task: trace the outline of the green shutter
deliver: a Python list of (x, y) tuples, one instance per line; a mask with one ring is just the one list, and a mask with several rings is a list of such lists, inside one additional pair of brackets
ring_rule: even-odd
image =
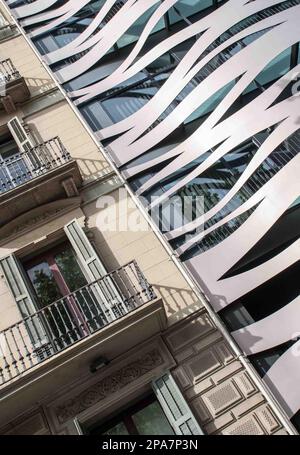
[(47, 342), (46, 332), (42, 323), (39, 315), (37, 315), (30, 317), (36, 313), (36, 309), (30, 289), (28, 286), (21, 267), (17, 258), (14, 254), (0, 259), (0, 265), (7, 284), (18, 307), (23, 318), (30, 318), (25, 320), (28, 333), (33, 343), (34, 347), (39, 347)]
[(166, 372), (164, 375), (152, 382), (152, 386), (157, 398), (169, 421), (177, 435), (203, 435), (203, 432), (200, 427), (172, 376), (170, 372)]

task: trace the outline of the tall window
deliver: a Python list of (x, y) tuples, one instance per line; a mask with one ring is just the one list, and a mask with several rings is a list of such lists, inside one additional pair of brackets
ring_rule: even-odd
[(77, 259), (71, 247), (68, 243), (63, 243), (57, 247), (41, 255), (26, 263), (25, 267), (27, 274), (34, 289), (39, 303), (42, 307), (48, 305), (57, 300), (86, 285), (87, 282), (82, 272)]

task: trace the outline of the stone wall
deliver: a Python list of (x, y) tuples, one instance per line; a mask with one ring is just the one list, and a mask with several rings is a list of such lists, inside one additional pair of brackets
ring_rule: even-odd
[(182, 328), (174, 327), (165, 338), (168, 345), (178, 364), (173, 372), (178, 384), (205, 432), (209, 434), (236, 434), (249, 435), (272, 434), (287, 434), (263, 396), (252, 381), (248, 373), (217, 330), (207, 314), (203, 311), (201, 315), (188, 323), (182, 324)]

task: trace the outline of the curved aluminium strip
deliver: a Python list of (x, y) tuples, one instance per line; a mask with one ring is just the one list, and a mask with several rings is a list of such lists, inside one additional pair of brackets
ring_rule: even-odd
[[(83, 44), (97, 28), (107, 13), (116, 1), (117, 0), (107, 0), (93, 21), (85, 31), (72, 43), (62, 48), (52, 52), (46, 56), (46, 61), (49, 63), (53, 63), (87, 49), (87, 43)], [(132, 9), (137, 0), (128, 0), (122, 8), (123, 13), (126, 13), (128, 17), (132, 13)], [(116, 16), (112, 22), (114, 29), (112, 30), (107, 28), (109, 24), (104, 27), (105, 33), (111, 32), (111, 40), (114, 36), (112, 32), (117, 27), (119, 27), (118, 18)], [(176, 0), (165, 0), (163, 4), (158, 7), (158, 10), (167, 9), (173, 5)], [(168, 38), (161, 44), (162, 52), (166, 52), (166, 48), (171, 48), (167, 44), (169, 40)], [(231, 3), (235, 5), (242, 4), (243, 0), (231, 0)], [(265, 0), (266, 5), (277, 3), (273, 0)], [(99, 41), (100, 39), (100, 32), (93, 38)], [(177, 44), (187, 39), (183, 37), (177, 40)], [(150, 20), (158, 14), (155, 11)], [(190, 36), (200, 32), (194, 31)], [(212, 24), (214, 20), (210, 19), (209, 23)], [(196, 29), (193, 25), (187, 28), (191, 28)], [(183, 33), (185, 34), (187, 29), (184, 29)], [(228, 13), (224, 15), (228, 18)], [(250, 7), (252, 12), (254, 9)], [(92, 47), (90, 43), (88, 47)], [(116, 40), (115, 41), (110, 44), (114, 44)], [(152, 61), (157, 57), (155, 56)], [(261, 0), (257, 3), (261, 3)], [(220, 14), (216, 12), (214, 14)], [(97, 86), (91, 86), (92, 88)], [(247, 9), (244, 14), (246, 14)], [(93, 44), (95, 44), (94, 40)]]
[[(179, 149), (182, 153), (161, 171), (145, 183), (139, 190), (139, 194), (150, 188), (167, 176), (171, 174), (177, 169), (182, 168), (212, 148), (221, 143), (221, 145), (199, 166), (162, 195), (155, 200), (154, 204), (156, 205), (162, 202), (207, 169), (227, 153), (247, 139), (259, 132), (278, 123), (291, 115), (297, 118), (297, 107), (299, 110), (299, 97), (293, 97), (271, 107), (270, 106), (280, 94), (283, 88), (289, 84), (289, 80), (285, 76), (239, 111), (214, 127), (210, 127), (209, 120), (213, 115), (209, 117), (208, 121), (203, 123), (188, 139), (176, 147), (176, 155)], [(251, 74), (245, 73), (236, 86), (224, 99), (214, 112), (215, 115), (219, 114), (219, 108), (224, 108), (223, 102), (229, 102), (248, 86), (248, 83), (251, 78)]]
[(230, 269), (257, 243), (287, 209), (299, 195), (299, 184), (297, 176), (300, 171), (300, 154), (298, 154), (256, 193), (252, 200), (262, 201), (251, 215), (238, 229), (216, 246), (186, 261), (187, 264), (196, 280), (203, 284), (212, 304), (216, 311), (220, 310), (296, 262), (300, 257), (300, 240), (295, 242), (275, 257), (252, 269), (228, 278), (220, 278)]
[[(82, 97), (76, 101), (76, 104), (80, 104), (87, 101), (97, 95), (108, 89), (117, 85), (135, 75), (140, 71), (135, 68), (138, 66), (142, 69), (148, 64), (144, 62), (145, 58), (141, 58), (138, 63), (138, 65), (133, 63), (144, 45), (151, 32), (159, 21), (163, 18), (166, 13), (178, 0), (165, 0), (164, 3), (159, 6), (148, 21), (137, 42), (133, 49), (128, 56), (117, 69), (113, 72), (111, 76), (104, 78), (104, 80), (85, 88), (70, 93), (70, 97)], [(158, 56), (152, 51), (146, 54), (151, 54), (155, 57), (152, 57), (151, 61), (155, 60)], [(165, 40), (162, 48), (162, 52), (165, 52)], [(178, 44), (182, 42), (180, 38), (177, 42)], [(175, 34), (177, 38), (178, 34)]]
[[(290, 135), (294, 133), (299, 128), (295, 121), (297, 117), (289, 118), (282, 122), (266, 140), (255, 154), (251, 161), (240, 177), (224, 197), (211, 209), (204, 214), (203, 213), (202, 219), (197, 219), (173, 231), (167, 232), (167, 237), (169, 240), (183, 234), (195, 229), (201, 229), (204, 223), (211, 219), (215, 215), (225, 206), (242, 187), (260, 165), (272, 152), (280, 144)], [(257, 196), (260, 192), (258, 192), (245, 203), (225, 218), (222, 219), (223, 223), (227, 219), (238, 215), (257, 203)], [(194, 236), (183, 244), (177, 251), (180, 254), (184, 253), (204, 236), (200, 234)], [(221, 221), (213, 225), (210, 229), (203, 232), (205, 235), (214, 229), (221, 225)], [(264, 189), (261, 189), (261, 193), (264, 193)]]
[[(87, 41), (99, 26), (116, 1), (117, 0), (107, 0), (99, 11), (95, 18), (83, 32), (76, 38), (74, 40), (63, 47), (53, 51), (43, 56), (43, 58), (49, 65), (82, 52), (93, 46), (93, 42)], [(130, 4), (129, 0), (125, 6)], [(98, 34), (98, 38), (100, 39)]]
[[(240, 245), (240, 235), (244, 235), (240, 231), (238, 236), (234, 236), (235, 232), (242, 230), (244, 227), (244, 234), (251, 236), (249, 230), (249, 225), (253, 229), (261, 219), (261, 213), (259, 210), (260, 206), (262, 211), (267, 209), (263, 202), (249, 218), (250, 222), (247, 224), (248, 220), (236, 231), (215, 247), (205, 252), (186, 261), (196, 279), (203, 285), (214, 309), (218, 311), (226, 307), (236, 300), (264, 283), (300, 260), (300, 240), (296, 241), (290, 246), (274, 257), (255, 268), (232, 277), (216, 281), (215, 274), (213, 268), (217, 261), (224, 263), (224, 256), (219, 256), (221, 249), (221, 254), (230, 256), (230, 252), (235, 248), (237, 241)], [(227, 250), (224, 244), (228, 239), (231, 250)], [(251, 238), (253, 244), (257, 243)], [(221, 244), (220, 250), (216, 249)]]
[[(145, 5), (148, 9), (158, 2), (148, 0), (144, 6), (143, 4), (143, 0), (138, 1), (133, 4), (130, 1), (125, 4), (117, 14), (115, 18), (104, 27), (105, 35), (109, 34), (111, 40), (111, 44), (116, 41), (120, 35), (114, 36), (122, 29), (120, 29), (124, 16), (127, 23), (127, 29), (132, 22), (132, 15), (136, 19), (145, 12)], [(83, 57), (68, 67), (68, 70), (62, 71), (57, 73), (57, 77), (63, 82), (70, 80), (76, 76), (76, 68), (80, 68), (79, 74), (86, 70), (87, 62), (90, 62), (91, 66), (99, 61), (102, 55), (104, 55), (107, 51), (102, 51), (101, 48), (100, 37), (104, 33), (100, 30), (93, 38), (93, 44), (99, 43), (98, 46), (98, 58), (96, 58), (96, 52), (95, 52)], [(254, 8), (251, 4), (244, 7), (243, 14), (239, 16), (240, 19), (247, 16), (247, 10), (251, 15), (251, 11), (254, 12), (258, 9), (256, 4)], [(165, 0), (163, 4), (158, 7), (161, 11), (171, 8), (175, 0)], [(88, 48), (86, 43), (80, 48), (68, 48), (80, 52)], [(209, 16), (210, 20), (210, 27), (214, 23), (225, 22), (218, 20), (217, 22), (213, 22), (211, 17), (213, 14)], [(268, 7), (269, 1), (261, 3), (261, 7)], [(239, 0), (233, 0), (232, 2), (235, 6), (242, 2)], [(51, 55), (48, 56), (48, 61), (51, 62), (55, 61)], [(226, 14), (221, 16), (228, 19), (228, 14)], [(204, 24), (206, 19), (205, 18), (200, 22)], [(94, 96), (97, 90), (96, 89), (92, 92)], [(155, 12), (152, 17), (153, 19), (157, 13)], [(277, 3), (273, 0), (270, 4)], [(185, 34), (188, 30), (187, 28), (184, 30)], [(91, 43), (89, 43), (88, 47), (91, 47)], [(60, 54), (63, 55), (63, 50)], [(124, 28), (123, 33), (126, 32)]]
[[(101, 130), (100, 134), (102, 138), (106, 138), (119, 134), (132, 128), (131, 136), (124, 134), (119, 142), (113, 142), (118, 147), (130, 144), (144, 132), (148, 127), (152, 125), (174, 100), (181, 91), (211, 58), (218, 54), (222, 49), (226, 48), (226, 44), (218, 47), (219, 51), (215, 50), (211, 52), (197, 63), (197, 59), (203, 54), (208, 47), (233, 25), (255, 12), (255, 8), (239, 9), (230, 10), (230, 1), (220, 9), (218, 9), (208, 16), (179, 32), (181, 41), (189, 38), (195, 34), (202, 34), (195, 44), (191, 47), (165, 83), (163, 85), (155, 96), (139, 111), (120, 122)], [(252, 32), (258, 31), (266, 27), (277, 24), (293, 15), (285, 12), (258, 23), (251, 27)], [(156, 47), (150, 52), (155, 51), (155, 55), (151, 56), (151, 60), (154, 60), (177, 44), (177, 34), (175, 34), (167, 40), (164, 47)], [(227, 43), (231, 43), (235, 42), (238, 36), (243, 37), (251, 32), (245, 33), (241, 32), (240, 34), (228, 39)], [(130, 160), (125, 154), (125, 159), (121, 161), (115, 152), (117, 162), (124, 164)], [(144, 66), (152, 62), (148, 59), (142, 63)], [(157, 136), (158, 141), (164, 137), (159, 130), (160, 136)], [(141, 152), (147, 151), (142, 143)], [(189, 96), (195, 99), (195, 92)], [(234, 72), (229, 71), (232, 76), (234, 80)], [(211, 84), (210, 90), (215, 89)], [(256, 9), (262, 9), (262, 3), (260, 2), (261, 7)], [(141, 125), (141, 118), (143, 118), (143, 122)], [(135, 152), (131, 154), (136, 157)], [(215, 92), (211, 90), (211, 95)], [(147, 58), (146, 54), (143, 58)], [(199, 84), (203, 86), (203, 82)]]
[[(216, 38), (223, 32), (227, 30), (234, 21), (238, 21), (250, 15), (257, 10), (257, 5), (249, 4), (240, 9), (236, 8), (232, 12), (231, 1), (223, 7), (230, 9), (230, 14), (227, 13), (228, 10), (222, 10), (222, 14), (217, 10), (213, 12), (207, 17), (200, 20), (167, 38), (152, 48), (135, 63), (132, 63), (138, 54), (147, 36), (148, 38), (153, 25), (149, 25), (156, 22), (156, 16), (160, 17), (162, 12), (168, 10), (176, 2), (173, 0), (166, 0), (155, 12), (144, 29), (137, 43), (127, 58), (122, 63), (112, 74), (101, 81), (94, 84), (88, 87), (71, 93), (70, 96), (82, 96), (76, 103), (86, 102), (94, 96), (98, 95), (116, 85), (120, 84), (136, 74), (156, 59), (167, 51), (186, 40), (207, 30), (206, 35), (206, 39), (212, 40), (214, 34)], [(198, 41), (188, 52), (188, 54), (178, 66), (170, 78), (175, 80), (184, 76), (187, 71), (193, 64), (202, 51), (202, 42)], [(264, 3), (264, 7), (271, 6), (275, 0), (269, 0)], [(169, 80), (165, 85), (172, 89), (172, 85)], [(180, 67), (182, 68), (182, 76), (179, 75)], [(193, 52), (196, 51), (197, 55), (192, 56)], [(168, 95), (173, 93), (168, 90)], [(194, 69), (193, 74), (197, 73)]]
[(82, 8), (92, 0), (81, 0), (79, 4), (77, 0), (70, 0), (64, 5), (58, 9), (54, 12), (52, 11), (30, 18), (22, 20), (22, 25), (26, 26), (52, 19), (55, 19), (43, 26), (39, 27), (30, 33), (29, 34), (30, 38), (36, 37), (42, 34), (50, 31), (54, 28), (60, 25), (65, 21), (71, 17)]
[[(259, 201), (259, 197), (255, 196), (255, 197), (249, 199), (235, 210), (231, 212), (226, 216), (224, 217), (218, 222), (214, 224), (205, 230), (201, 230), (201, 227), (198, 227), (198, 233), (200, 229), (200, 233), (194, 236), (190, 240), (186, 241), (183, 245), (176, 250), (177, 254), (181, 255), (189, 249), (196, 243), (203, 239), (208, 235), (217, 229), (225, 225), (236, 218), (245, 213), (254, 207), (258, 204), (263, 200), (263, 196), (259, 196), (262, 198)], [(199, 220), (205, 216), (202, 216)]]
[[(128, 131), (110, 144), (110, 152), (116, 162), (123, 165), (149, 150), (170, 134), (190, 115), (203, 103), (233, 80), (243, 75), (226, 97), (222, 100), (220, 104), (208, 118), (190, 137), (164, 156), (167, 160), (173, 152), (175, 156), (180, 150), (181, 156), (163, 168), (162, 172), (144, 185), (140, 191), (149, 187), (165, 175), (169, 175), (175, 170), (192, 161), (202, 153), (226, 139), (225, 122), (230, 131), (237, 130), (236, 121), (243, 125), (247, 124), (253, 115), (252, 108), (261, 110), (261, 105), (264, 100), (264, 96), (260, 96), (251, 103), (251, 108), (243, 108), (229, 120), (222, 122), (222, 126), (213, 127), (260, 71), (274, 58), (281, 52), (299, 39), (299, 29), (298, 24), (300, 7), (297, 7), (298, 16), (289, 18), (290, 20), (271, 30), (232, 57), (214, 71), (201, 83), (164, 119), (156, 126), (143, 136), (141, 135), (149, 125), (154, 112), (149, 112), (147, 105), (139, 110), (133, 126), (131, 117), (123, 121), (123, 127)], [(107, 138), (120, 132), (117, 124), (101, 131), (103, 137)], [(154, 122), (158, 117), (156, 113), (163, 101), (159, 102), (159, 94), (163, 95), (163, 87), (152, 100), (156, 102), (155, 115)], [(243, 127), (244, 135), (247, 136), (247, 130)], [(269, 123), (272, 123), (272, 116), (270, 116)], [(255, 120), (259, 123), (256, 115)]]
[[(262, 144), (253, 157), (247, 167), (236, 182), (222, 199), (218, 202), (209, 210), (203, 214), (202, 220), (196, 219), (177, 229), (168, 232), (166, 235), (169, 240), (177, 237), (196, 229), (200, 228), (202, 224), (206, 222), (222, 210), (233, 197), (238, 192), (251, 176), (276, 147), (280, 145), (285, 139), (298, 130), (298, 126), (295, 122), (295, 118), (291, 117), (281, 122)], [(188, 243), (190, 242), (186, 242), (185, 247)]]
[(300, 295), (291, 302), (279, 310), (265, 318), (246, 327), (232, 332), (232, 335), (238, 344), (243, 350), (246, 355), (249, 355), (261, 352), (275, 347), (294, 338), (296, 334), (300, 335)]
[[(92, 39), (96, 42), (90, 51), (78, 60), (57, 72), (55, 73), (58, 80), (62, 83), (68, 82), (88, 70), (100, 60), (109, 50), (112, 46), (114, 42), (118, 41), (127, 30), (135, 23), (137, 19), (149, 10), (153, 6), (157, 4), (160, 0), (141, 0), (132, 4), (130, 11), (126, 10), (127, 3), (118, 11), (114, 17), (114, 20), (109, 21), (104, 28), (95, 34)], [(99, 36), (101, 36), (101, 40), (99, 40)]]
[[(207, 170), (228, 152), (250, 137), (248, 134), (254, 135), (267, 128), (271, 127), (288, 116), (290, 109), (291, 100), (289, 99), (272, 108), (268, 108), (273, 112), (271, 117), (268, 112), (262, 112), (258, 109), (257, 113), (262, 116), (253, 123), (249, 121), (248, 123), (247, 135), (243, 134), (242, 124), (238, 121), (235, 126), (236, 131), (232, 135), (231, 140), (226, 141), (211, 154), (208, 158), (185, 177), (181, 179), (168, 190), (167, 190), (160, 196), (156, 197), (150, 206), (152, 208), (164, 202), (187, 184)], [(299, 110), (300, 102), (294, 104)], [(185, 165), (181, 165), (174, 169), (182, 168)], [(170, 174), (165, 173), (163, 179)], [(173, 161), (180, 161), (180, 157)], [(226, 130), (224, 130), (224, 134), (226, 134)], [(173, 164), (176, 166), (177, 163)]]

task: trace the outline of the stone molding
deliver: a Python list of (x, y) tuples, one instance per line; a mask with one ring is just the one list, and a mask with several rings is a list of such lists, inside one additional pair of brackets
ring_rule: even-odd
[(1, 236), (0, 245), (22, 234), (23, 235), (34, 228), (36, 228), (63, 214), (80, 206), (80, 197), (74, 197), (72, 198), (68, 198), (48, 203), (31, 210), (30, 212), (23, 214), (13, 220), (0, 228), (0, 238)]
[(55, 413), (59, 422), (63, 423), (73, 418), (81, 412), (94, 405), (114, 393), (119, 391), (126, 386), (150, 371), (164, 363), (164, 359), (161, 353), (158, 349), (153, 349), (122, 368), (103, 378), (98, 382), (72, 398), (67, 400), (55, 408)]

